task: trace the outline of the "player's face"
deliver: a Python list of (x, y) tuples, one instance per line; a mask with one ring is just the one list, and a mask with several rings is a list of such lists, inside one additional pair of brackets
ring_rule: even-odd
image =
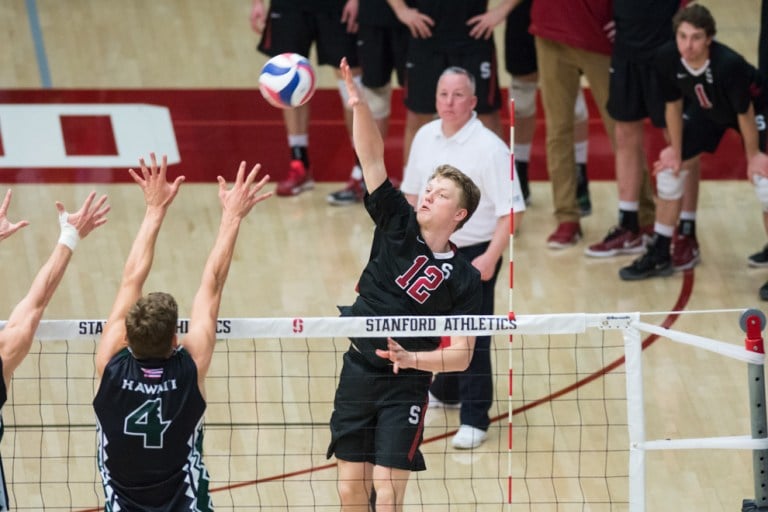
[(436, 177), (429, 182), (421, 199), (418, 205), (417, 212), (417, 218), (421, 226), (430, 225), (450, 225), (454, 222), (460, 221), (462, 217), (461, 212), (465, 210), (459, 206), (460, 197), (460, 191), (456, 183), (449, 179), (440, 177)]
[(698, 28), (687, 22), (682, 22), (679, 26), (676, 33), (676, 41), (678, 50), (685, 63), (693, 68), (697, 68), (703, 65), (709, 57), (709, 47), (713, 38), (707, 36), (704, 28)]
[(447, 74), (439, 80), (436, 91), (436, 109), (439, 116), (443, 123), (460, 127), (464, 125), (471, 117), (477, 102), (477, 98), (472, 92), (469, 80), (465, 75), (457, 74)]

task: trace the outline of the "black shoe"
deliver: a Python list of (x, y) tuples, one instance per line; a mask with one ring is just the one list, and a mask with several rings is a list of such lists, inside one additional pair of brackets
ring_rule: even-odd
[(344, 188), (330, 194), (326, 198), (328, 203), (335, 206), (342, 206), (349, 205), (361, 202), (365, 194), (365, 185), (363, 180), (355, 179), (351, 178)]
[(765, 283), (765, 284), (760, 287), (759, 292), (760, 299), (764, 301), (768, 301), (768, 282)]
[[(748, 257), (748, 266), (758, 268), (761, 267), (768, 267), (768, 244), (763, 247), (763, 249), (753, 254)], [(768, 300), (767, 298), (763, 300)]]
[(658, 276), (668, 276), (674, 274), (674, 268), (672, 265), (671, 258), (669, 254), (664, 255), (655, 250), (655, 246), (649, 246), (647, 252), (628, 266), (620, 269), (619, 274), (620, 278), (627, 281), (640, 280)]

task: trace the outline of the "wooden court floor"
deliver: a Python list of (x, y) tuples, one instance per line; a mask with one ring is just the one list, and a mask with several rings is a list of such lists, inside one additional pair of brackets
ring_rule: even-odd
[[(592, 183), (593, 214), (582, 222), (586, 239), (575, 248), (552, 252), (545, 247), (545, 238), (554, 227), (549, 184), (533, 183), (533, 201), (514, 240), (513, 308), (517, 314), (629, 311), (661, 312), (646, 319), (659, 324), (673, 308), (690, 311), (763, 307), (756, 290), (768, 279), (768, 271), (747, 268), (746, 257), (766, 243), (757, 200), (750, 186), (742, 181), (710, 181), (702, 183), (698, 227), (703, 262), (690, 274), (636, 283), (620, 282), (616, 272), (631, 259), (592, 260), (582, 256), (585, 245), (600, 239), (616, 220), (616, 191), (614, 182)], [(36, 4), (53, 88), (253, 88), (262, 60), (255, 52), (256, 37), (249, 30), (247, 0), (180, 0), (119, 2), (112, 0), (38, 0)], [(222, 317), (283, 316), (336, 316), (335, 305), (353, 301), (355, 282), (367, 258), (372, 231), (370, 222), (360, 207), (332, 208), (324, 198), (340, 184), (320, 184), (315, 191), (290, 199), (275, 198), (257, 206), (243, 226), (221, 309)], [(5, 262), (6, 292), (0, 298), (0, 311), (10, 312), (47, 256), (58, 233), (54, 200), (75, 206), (92, 189), (108, 194), (113, 209), (108, 224), (79, 245), (71, 266), (49, 308), (47, 318), (103, 318), (107, 314), (119, 280), (124, 259), (144, 210), (139, 189), (131, 185), (76, 184), (72, 185), (15, 185), (10, 217), (30, 219), (32, 225), (0, 245), (0, 261)], [(666, 344), (655, 344), (646, 351), (646, 381), (655, 387), (646, 397), (647, 407), (657, 413), (648, 419), (648, 433), (657, 437), (688, 435), (736, 435), (748, 433), (745, 372), (715, 357)], [(663, 452), (652, 460), (649, 483), (654, 511), (671, 510), (664, 497), (683, 501), (686, 508), (713, 512), (733, 509), (752, 494), (749, 454)], [(182, 313), (188, 311), (219, 216), (214, 181), (209, 184), (184, 184), (167, 219), (146, 290), (166, 290), (176, 295)], [(25, 0), (9, 0), (0, 4), (0, 80), (0, 88), (39, 88), (41, 83)], [(719, 38), (755, 62), (759, 16), (758, 0), (704, 2), (718, 17)], [(736, 313), (686, 314), (674, 321), (674, 328), (739, 344), (744, 340)], [(503, 460), (480, 456), (466, 465), (467, 470), (507, 471)], [(509, 304), (508, 269), (504, 267), (497, 290), (497, 313), (506, 314)], [(506, 385), (500, 380), (494, 413), (506, 413)], [(490, 441), (501, 453), (505, 447), (504, 430), (498, 428)], [(221, 168), (214, 171), (230, 177), (236, 169)], [(497, 370), (507, 363), (501, 352), (496, 359)], [(500, 351), (507, 340), (500, 336), (495, 342)], [(95, 449), (88, 443), (78, 449), (88, 453)], [(448, 450), (449, 461), (460, 457)], [(322, 85), (331, 83), (325, 73)]]

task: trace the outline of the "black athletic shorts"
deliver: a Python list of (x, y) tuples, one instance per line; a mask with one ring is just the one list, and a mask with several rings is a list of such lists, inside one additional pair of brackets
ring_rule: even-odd
[(652, 61), (629, 59), (613, 56), (611, 62), (609, 88), (609, 96), (606, 109), (613, 119), (617, 121), (632, 122), (650, 118), (654, 126), (663, 128), (666, 124), (664, 116), (665, 104), (661, 89), (659, 77)]
[(278, 13), (270, 6), (267, 23), (257, 50), (270, 57), (282, 53), (293, 52), (309, 57), (312, 44), (316, 43), (317, 58), (318, 64), (338, 67), (342, 57), (346, 57), (351, 67), (358, 67), (356, 35), (346, 32), (346, 25), (340, 22), (341, 13), (310, 11), (295, 7), (284, 6)]
[(429, 45), (414, 45), (411, 39), (406, 67), (407, 72), (404, 103), (409, 110), (418, 114), (432, 114), (436, 112), (435, 104), (436, 88), (439, 77), (445, 69), (451, 66), (458, 66), (472, 73), (476, 82), (476, 94), (478, 101), (475, 109), (478, 114), (486, 114), (500, 110), (501, 102), (495, 46), (491, 40), (481, 46), (473, 46), (471, 50), (432, 49)]
[[(738, 128), (717, 123), (709, 118), (698, 105), (694, 104), (685, 109), (684, 115), (682, 153), (682, 160), (686, 160), (696, 156), (703, 152), (714, 153), (728, 128)], [(760, 151), (765, 152), (767, 148), (768, 129), (766, 130), (766, 111), (762, 109), (755, 114), (758, 132), (759, 146)]]
[(334, 453), (338, 459), (351, 462), (365, 462), (385, 467), (414, 471), (421, 471), (427, 468), (419, 448), (423, 439), (424, 415), (426, 411), (428, 391), (432, 377), (432, 373), (415, 370), (400, 370), (398, 374), (394, 374), (391, 366), (380, 368), (371, 366), (357, 350), (351, 347), (343, 358), (343, 365), (334, 401), (334, 410), (330, 421), (331, 441), (326, 455), (329, 459)]
[(410, 33), (407, 27), (401, 24), (396, 28), (360, 24), (357, 36), (358, 56), (362, 71), (362, 81), (365, 86), (371, 88), (383, 87), (391, 82), (392, 72), (396, 73), (398, 84), (403, 87), (405, 80), (405, 64)]
[(532, 0), (525, 0), (510, 12), (505, 29), (505, 69), (513, 76), (525, 75), (537, 72), (537, 61), (534, 38), (528, 31), (530, 24), (530, 13)]

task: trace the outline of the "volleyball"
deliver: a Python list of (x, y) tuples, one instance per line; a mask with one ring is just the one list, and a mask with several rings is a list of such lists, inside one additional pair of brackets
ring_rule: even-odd
[(282, 53), (271, 58), (264, 64), (259, 77), (259, 89), (266, 100), (275, 107), (282, 108), (292, 108), (300, 106), (308, 102), (314, 93), (316, 82), (315, 72), (309, 60), (303, 56), (295, 53)]

